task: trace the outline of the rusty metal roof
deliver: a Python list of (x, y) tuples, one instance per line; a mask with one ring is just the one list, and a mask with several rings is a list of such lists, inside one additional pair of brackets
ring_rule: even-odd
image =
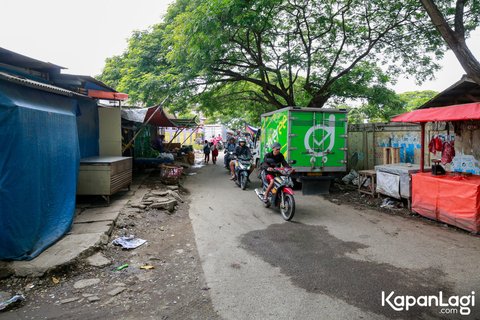
[(448, 88), (441, 92), (418, 108), (418, 109), (422, 109), (436, 107), (442, 107), (446, 106), (463, 104), (476, 102), (480, 102), (480, 85), (476, 83), (465, 75), (460, 79), (460, 80)]

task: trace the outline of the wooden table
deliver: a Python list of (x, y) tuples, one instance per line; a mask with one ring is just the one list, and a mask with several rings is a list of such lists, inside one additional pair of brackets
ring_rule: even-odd
[[(361, 193), (369, 194), (370, 195), (375, 196), (376, 192), (376, 171), (374, 170), (360, 170), (358, 171), (359, 175), (359, 182), (358, 191)], [(363, 187), (368, 178), (370, 178), (370, 183), (367, 187)]]

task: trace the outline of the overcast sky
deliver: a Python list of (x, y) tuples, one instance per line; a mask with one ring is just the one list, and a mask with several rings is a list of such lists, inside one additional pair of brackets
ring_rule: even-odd
[[(81, 1), (57, 0), (1, 0), (0, 37), (0, 47), (40, 60), (50, 62), (68, 68), (64, 73), (68, 73), (94, 76), (101, 73), (106, 58), (123, 53), (127, 46), (127, 40), (134, 30), (143, 30), (160, 21), (168, 6), (173, 0), (85, 0)], [(442, 62), (443, 68), (436, 76), (436, 80), (425, 83), (420, 87), (416, 85), (413, 79), (400, 79), (394, 89), (398, 92), (418, 90), (431, 90), (442, 91), (461, 78), (464, 71), (450, 51)], [(468, 42), (475, 56), (480, 60), (480, 30), (477, 30)]]

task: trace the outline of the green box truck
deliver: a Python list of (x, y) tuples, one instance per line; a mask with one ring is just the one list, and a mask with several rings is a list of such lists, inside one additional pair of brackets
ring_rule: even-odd
[(279, 110), (261, 115), (261, 126), (257, 156), (257, 166), (262, 162), (266, 153), (271, 151), (271, 147), (274, 142), (279, 142), (282, 146), (281, 150), (287, 161), (296, 171), (295, 177), (302, 182), (302, 193), (307, 194), (322, 194), (327, 193), (332, 179), (337, 175), (346, 171), (347, 157), (347, 111), (343, 110), (323, 108), (302, 108), (288, 107)]

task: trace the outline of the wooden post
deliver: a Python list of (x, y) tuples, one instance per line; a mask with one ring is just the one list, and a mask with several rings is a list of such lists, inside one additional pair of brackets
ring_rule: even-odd
[(424, 157), (425, 139), (425, 122), (421, 123), (421, 145), (420, 164), (420, 172), (424, 172), (424, 161), (425, 161)]

